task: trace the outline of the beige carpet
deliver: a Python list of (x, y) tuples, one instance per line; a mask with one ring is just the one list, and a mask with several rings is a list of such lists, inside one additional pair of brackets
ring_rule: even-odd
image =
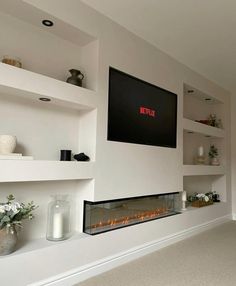
[(162, 249), (156, 252), (129, 263), (98, 276), (77, 284), (77, 285), (82, 286), (171, 286), (236, 286), (236, 222), (232, 221), (205, 232)]

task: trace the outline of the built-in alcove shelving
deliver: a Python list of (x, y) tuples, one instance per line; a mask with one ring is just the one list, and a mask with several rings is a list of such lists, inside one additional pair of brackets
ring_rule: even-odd
[[(215, 191), (220, 194), (220, 198), (222, 201), (226, 201), (226, 141), (227, 140), (225, 128), (226, 121), (224, 100), (218, 96), (204, 92), (188, 84), (184, 84), (183, 113), (183, 180), (184, 190), (186, 190), (189, 195), (195, 192), (202, 193), (213, 191)], [(219, 166), (212, 166), (208, 157), (209, 148), (212, 144), (218, 149), (220, 164)], [(213, 114), (222, 121), (222, 126), (216, 127), (210, 126), (196, 121), (208, 119), (210, 114)], [(206, 160), (204, 165), (197, 165), (196, 160), (198, 148), (199, 146), (203, 146), (205, 153)]]
[[(36, 210), (34, 223), (24, 223), (24, 229), (19, 236), (23, 247), (16, 254), (25, 254), (33, 250), (37, 250), (57, 244), (46, 241), (46, 221), (47, 207), (51, 195), (60, 194), (69, 194), (72, 204), (73, 229), (74, 233), (70, 242), (81, 238), (83, 217), (83, 199), (93, 200), (94, 190), (94, 178), (96, 159), (96, 138), (97, 112), (99, 100), (97, 96), (98, 50), (99, 44), (96, 38), (22, 1), (16, 2), (6, 1), (1, 5), (0, 20), (0, 60), (6, 55), (20, 58), (23, 68), (14, 67), (0, 62), (0, 109), (1, 134), (8, 134), (17, 136), (17, 146), (15, 152), (34, 157), (34, 160), (0, 160), (0, 183), (1, 202), (5, 199), (8, 194), (14, 194), (17, 200), (24, 202), (33, 201), (40, 207)], [(60, 153), (61, 149), (69, 149), (74, 154), (83, 152), (90, 157), (90, 162), (60, 162)], [(81, 87), (67, 83), (66, 79), (71, 75), (68, 71), (73, 68), (80, 70), (85, 76)], [(41, 19), (49, 19), (54, 22), (54, 26), (50, 28), (42, 26)], [(45, 98), (51, 101), (41, 101), (40, 98)]]
[[(93, 162), (95, 159), (95, 148), (97, 105), (97, 100), (95, 92), (66, 83), (38, 74), (0, 63), (0, 70), (3, 75), (0, 80), (0, 97), (1, 101), (0, 114), (1, 122), (5, 123), (0, 130), (5, 134), (12, 134), (17, 136), (18, 143), (16, 152), (32, 156), (37, 160), (59, 160), (60, 156), (60, 149), (70, 149), (75, 153), (84, 152), (88, 154)], [(43, 102), (38, 99), (43, 97), (50, 99), (50, 102)]]

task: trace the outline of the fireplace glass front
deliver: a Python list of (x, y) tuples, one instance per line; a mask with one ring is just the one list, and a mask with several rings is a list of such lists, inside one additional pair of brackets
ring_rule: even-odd
[(85, 233), (93, 235), (108, 231), (114, 230), (120, 228), (161, 218), (178, 214), (180, 213), (180, 195), (177, 191), (176, 193), (161, 194), (142, 197), (137, 197), (114, 200), (96, 202), (84, 201), (84, 219), (83, 230)]

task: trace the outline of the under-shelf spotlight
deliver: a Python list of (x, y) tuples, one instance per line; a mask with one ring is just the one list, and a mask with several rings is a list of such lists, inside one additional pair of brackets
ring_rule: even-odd
[(190, 134), (194, 134), (194, 132), (193, 131), (189, 131), (186, 133)]
[(194, 93), (194, 90), (192, 89), (190, 89), (186, 91), (189, 93)]
[(42, 97), (38, 99), (41, 101), (46, 102), (50, 102), (52, 100), (49, 98)]
[(213, 99), (209, 98), (205, 98), (205, 101), (211, 101)]
[(53, 21), (46, 19), (45, 19), (41, 21), (43, 22), (42, 23), (44, 26), (51, 27), (54, 25)]

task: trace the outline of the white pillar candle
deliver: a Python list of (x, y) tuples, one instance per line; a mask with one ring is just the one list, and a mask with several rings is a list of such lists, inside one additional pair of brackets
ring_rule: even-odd
[(61, 213), (55, 213), (53, 217), (53, 230), (52, 232), (53, 238), (58, 239), (63, 237), (63, 214)]
[(204, 150), (203, 146), (200, 146), (198, 149), (198, 156), (202, 157), (203, 155), (204, 157)]
[(187, 201), (187, 193), (188, 192), (184, 191), (182, 193), (182, 201), (185, 201), (183, 202)]

